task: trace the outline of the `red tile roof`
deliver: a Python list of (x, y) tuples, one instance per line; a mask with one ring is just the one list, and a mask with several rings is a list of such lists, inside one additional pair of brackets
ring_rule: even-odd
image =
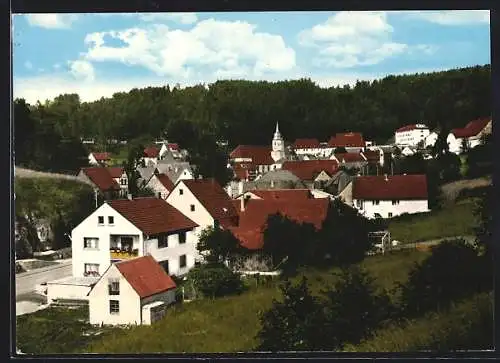
[(414, 130), (418, 129), (422, 129), (427, 128), (427, 126), (419, 124), (410, 124), (412, 125), (407, 125), (399, 128), (395, 131), (398, 132), (402, 132)]
[(365, 143), (363, 137), (361, 133), (356, 133), (350, 132), (348, 133), (337, 133), (336, 136), (330, 138), (328, 145), (331, 147), (364, 147)]
[(296, 201), (305, 200), (313, 198), (313, 197), (309, 189), (273, 189), (269, 190), (254, 190), (248, 191), (251, 193), (265, 200), (284, 200), (292, 202)]
[(148, 236), (184, 230), (188, 230), (197, 227), (198, 225), (175, 208), (163, 200), (152, 197), (145, 197), (131, 200), (127, 199), (108, 201), (109, 205), (142, 231)]
[(294, 149), (302, 149), (315, 148), (319, 148), (321, 147), (320, 143), (317, 139), (313, 138), (305, 138), (301, 139), (297, 139), (294, 143), (293, 145)]
[(105, 161), (110, 160), (111, 156), (110, 156), (111, 154), (107, 152), (103, 152), (97, 153), (99, 152), (95, 152), (91, 154), (93, 155), (93, 157), (98, 161)]
[(246, 180), (250, 170), (255, 170), (255, 166), (251, 163), (235, 163), (232, 168), (234, 173), (234, 174), (238, 180)]
[(299, 223), (310, 223), (314, 225), (317, 230), (321, 229), (322, 224), (326, 217), (329, 204), (328, 198), (320, 198), (318, 199), (310, 199), (293, 201), (263, 200), (251, 199), (247, 201), (243, 212), (240, 212), (240, 221), (238, 227), (231, 227), (230, 230), (240, 241), (243, 247), (253, 250), (262, 248), (263, 244), (263, 231), (265, 230), (268, 217), (279, 212), (281, 214)]
[(362, 153), (339, 153), (335, 154), (335, 156), (340, 162), (344, 162), (348, 163), (355, 162), (361, 162), (366, 161), (366, 159), (363, 155)]
[(364, 155), (368, 162), (373, 163), (379, 163), (380, 161), (380, 154), (378, 151), (372, 150), (367, 150), (361, 153)]
[(175, 151), (179, 150), (179, 145), (176, 143), (170, 143), (167, 145), (170, 150), (174, 150)]
[(144, 298), (176, 288), (176, 284), (172, 279), (158, 263), (153, 257), (148, 255), (116, 263), (115, 265), (119, 271), (141, 298)]
[(241, 145), (238, 145), (230, 154), (230, 159), (241, 158), (248, 158), (252, 159), (252, 163), (256, 165), (269, 165), (274, 164), (274, 160), (272, 159), (271, 154), (272, 148), (269, 146), (242, 145)]
[(360, 176), (355, 178), (353, 182), (353, 199), (391, 200), (410, 200), (414, 199), (421, 200), (428, 198), (427, 183), (426, 175), (393, 175), (387, 177), (387, 181), (384, 176)]
[(282, 164), (282, 169), (290, 171), (300, 179), (302, 180), (309, 181), (314, 180), (315, 177), (323, 171), (327, 172), (330, 175), (334, 174), (338, 168), (338, 164), (336, 160), (305, 160), (303, 161), (287, 161)]
[(88, 167), (80, 169), (101, 191), (120, 190), (120, 186), (114, 179), (112, 175), (115, 171), (110, 169), (114, 169), (116, 168), (96, 167)]
[(486, 118), (482, 119), (476, 120), (470, 122), (463, 128), (457, 128), (452, 130), (452, 132), (456, 138), (467, 138), (475, 136), (481, 132), (488, 124), (491, 120), (491, 118)]
[(225, 227), (237, 224), (238, 213), (235, 209), (229, 196), (218, 183), (218, 182), (211, 178), (207, 179), (203, 179), (183, 180), (184, 185), (190, 190), (213, 218), (219, 222), (221, 226)]
[(124, 172), (124, 168), (122, 167), (107, 167), (108, 171), (112, 178), (116, 179), (121, 177), (122, 176)]
[(144, 155), (145, 157), (154, 158), (158, 157), (159, 153), (160, 150), (156, 147), (152, 146), (153, 147), (148, 147), (144, 149)]
[(168, 175), (161, 173), (163, 174), (157, 174), (156, 176), (157, 178), (160, 182), (169, 192), (173, 190), (174, 186), (174, 184), (168, 176)]

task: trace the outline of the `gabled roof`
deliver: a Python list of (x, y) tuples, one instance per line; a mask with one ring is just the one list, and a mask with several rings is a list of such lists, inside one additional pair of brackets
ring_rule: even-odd
[(122, 167), (107, 167), (108, 171), (112, 178), (116, 179), (121, 177), (124, 173), (124, 168)]
[(269, 165), (274, 164), (274, 160), (272, 159), (271, 154), (272, 148), (269, 146), (244, 145), (243, 145), (238, 145), (230, 154), (230, 159), (241, 158), (248, 158), (252, 159), (252, 163), (256, 165)]
[(469, 122), (464, 128), (457, 128), (452, 130), (452, 132), (456, 138), (466, 138), (473, 137), (480, 133), (488, 124), (491, 120), (491, 118), (483, 118), (485, 119), (480, 119)]
[(191, 229), (197, 227), (198, 225), (175, 208), (163, 200), (152, 197), (143, 198), (114, 200), (108, 202), (110, 206), (133, 224), (144, 233), (149, 236), (163, 233), (167, 233)]
[(264, 200), (284, 200), (292, 202), (297, 201), (305, 200), (313, 198), (311, 193), (309, 189), (272, 189), (268, 190), (255, 190), (247, 191)]
[(299, 223), (310, 223), (314, 225), (317, 230), (321, 229), (322, 224), (326, 217), (329, 204), (329, 198), (308, 199), (295, 201), (285, 200), (281, 201), (275, 200), (265, 200), (251, 199), (246, 202), (244, 211), (240, 211), (240, 218), (238, 227), (232, 227), (228, 229), (239, 239), (242, 246), (251, 250), (259, 249), (263, 247), (263, 232), (266, 227), (268, 216), (279, 213)]
[(367, 160), (363, 154), (361, 153), (339, 153), (335, 154), (335, 156), (340, 162), (351, 163), (359, 162), (363, 162)]
[(421, 124), (410, 124), (412, 125), (408, 125), (398, 128), (396, 131), (396, 133), (410, 131), (418, 129), (427, 129), (429, 128), (425, 125)]
[(428, 198), (427, 183), (426, 175), (393, 175), (387, 177), (387, 181), (385, 176), (362, 176), (356, 177), (353, 181), (353, 199), (394, 200), (423, 200)]
[(329, 147), (364, 147), (365, 143), (363, 137), (361, 133), (356, 133), (351, 132), (347, 133), (337, 133), (334, 137), (332, 136), (328, 142)]
[(318, 139), (312, 138), (303, 138), (301, 139), (296, 139), (293, 145), (294, 150), (295, 149), (302, 149), (315, 148), (319, 148), (321, 147), (320, 143)]
[(88, 167), (80, 169), (101, 191), (120, 190), (119, 184), (114, 180), (114, 176), (118, 170), (115, 169), (121, 169), (121, 173), (123, 173), (123, 168), (118, 168), (96, 167)]
[(168, 191), (172, 191), (174, 187), (174, 184), (166, 174), (157, 174), (156, 176), (157, 178), (160, 182)]
[(154, 158), (158, 157), (160, 149), (156, 148), (158, 147), (150, 146), (152, 147), (146, 147), (144, 150), (144, 155), (145, 157)]
[(206, 179), (181, 180), (184, 184), (193, 194), (204, 207), (212, 217), (215, 220), (219, 221), (220, 225), (224, 227), (235, 225), (238, 214), (234, 207), (232, 202), (229, 196), (219, 184), (219, 183), (212, 178)]
[(145, 256), (119, 262), (115, 264), (116, 267), (141, 298), (144, 298), (176, 288), (176, 284), (152, 256), (148, 255)]
[(283, 170), (287, 170), (291, 172), (295, 175), (302, 180), (309, 181), (314, 180), (315, 177), (321, 173), (321, 171), (324, 171), (331, 175), (336, 172), (338, 168), (338, 164), (336, 160), (304, 160), (300, 161), (287, 161), (283, 163), (282, 168)]
[(111, 156), (111, 154), (107, 152), (95, 152), (91, 153), (95, 159), (95, 160), (100, 161), (105, 161), (110, 160)]

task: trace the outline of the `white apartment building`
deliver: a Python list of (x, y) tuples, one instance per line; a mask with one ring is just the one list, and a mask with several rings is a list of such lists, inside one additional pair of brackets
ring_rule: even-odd
[(426, 138), (430, 133), (429, 129), (426, 125), (422, 124), (413, 124), (409, 125), (399, 128), (395, 133), (395, 144), (399, 146), (416, 146)]

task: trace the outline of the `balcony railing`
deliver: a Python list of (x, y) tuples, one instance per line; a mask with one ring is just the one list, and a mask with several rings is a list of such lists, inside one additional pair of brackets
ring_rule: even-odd
[(114, 259), (126, 259), (138, 257), (138, 249), (135, 249), (131, 251), (116, 249), (111, 249), (110, 252), (111, 258)]

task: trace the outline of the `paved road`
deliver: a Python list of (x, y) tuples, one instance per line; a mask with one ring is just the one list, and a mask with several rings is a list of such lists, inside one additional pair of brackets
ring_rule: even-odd
[(34, 291), (37, 284), (69, 276), (72, 274), (72, 266), (71, 261), (67, 262), (64, 262), (57, 265), (34, 270), (18, 274), (16, 274), (16, 301), (18, 301), (24, 296)]

